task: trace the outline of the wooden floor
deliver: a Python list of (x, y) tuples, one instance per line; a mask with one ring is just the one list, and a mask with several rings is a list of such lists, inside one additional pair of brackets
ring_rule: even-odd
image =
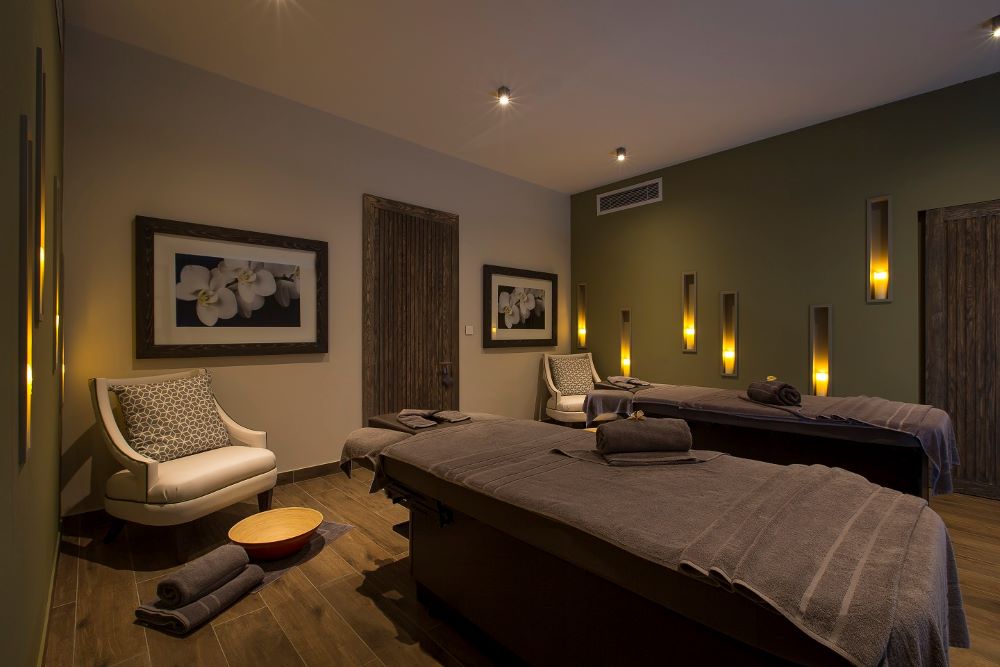
[[(370, 473), (363, 471), (352, 481), (339, 473), (275, 488), (275, 505), (315, 507), (329, 520), (354, 525), (355, 529), (326, 548), (320, 555), (290, 572), (270, 586), (246, 598), (186, 639), (176, 639), (133, 623), (136, 604), (153, 596), (157, 580), (183, 563), (225, 542), (229, 526), (257, 510), (255, 503), (244, 503), (179, 528), (154, 528), (131, 525), (115, 545), (100, 542), (107, 521), (99, 513), (67, 519), (56, 577), (45, 657), (45, 665), (199, 666), (370, 665), (496, 665), (489, 653), (443, 621), (430, 617), (417, 602), (408, 571), (408, 544), (391, 526), (407, 519), (406, 512), (380, 495), (367, 495)], [(953, 665), (1000, 665), (1000, 502), (962, 496), (936, 498), (932, 504), (949, 526), (957, 555), (973, 643), (972, 650), (952, 650)]]

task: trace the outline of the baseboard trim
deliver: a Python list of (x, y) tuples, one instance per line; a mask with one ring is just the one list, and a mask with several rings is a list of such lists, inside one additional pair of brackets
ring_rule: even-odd
[(277, 478), (277, 485), (282, 485), (306, 480), (317, 477), (339, 472), (340, 471), (339, 462), (331, 462), (289, 471), (279, 472)]
[(52, 608), (52, 599), (54, 592), (54, 586), (58, 565), (58, 561), (61, 551), (60, 547), (62, 538), (61, 523), (62, 519), (60, 517), (60, 528), (57, 532), (56, 538), (56, 545), (50, 578), (50, 583), (45, 607), (44, 618), (42, 629), (40, 646), (37, 654), (36, 667), (43, 667), (45, 650), (46, 649), (49, 624)]

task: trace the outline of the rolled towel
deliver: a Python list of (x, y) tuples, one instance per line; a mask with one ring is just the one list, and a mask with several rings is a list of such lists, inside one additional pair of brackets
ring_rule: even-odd
[(747, 395), (750, 400), (761, 403), (786, 406), (801, 406), (801, 394), (795, 387), (790, 384), (776, 380), (767, 381), (753, 381), (747, 389)]
[(450, 410), (443, 410), (434, 413), (431, 418), (439, 422), (444, 422), (455, 423), (468, 420), (469, 416), (458, 411)]
[(158, 583), (156, 591), (158, 597), (166, 608), (177, 608), (188, 604), (218, 588), (241, 573), (250, 560), (244, 548), (234, 544), (226, 544), (190, 562), (175, 572), (165, 577)]
[(158, 600), (142, 605), (136, 609), (135, 614), (139, 621), (148, 625), (176, 635), (185, 635), (209, 621), (261, 584), (264, 578), (264, 572), (257, 564), (245, 565), (239, 573), (220, 587), (198, 599), (179, 608), (164, 607), (162, 600)]
[(636, 452), (684, 452), (690, 450), (692, 445), (692, 435), (686, 421), (679, 419), (660, 418), (652, 419), (630, 419), (604, 423), (598, 427), (596, 438), (596, 450), (603, 455)]

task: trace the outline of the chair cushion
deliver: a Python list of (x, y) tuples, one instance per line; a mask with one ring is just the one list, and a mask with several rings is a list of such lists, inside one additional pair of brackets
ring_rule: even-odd
[(195, 499), (239, 482), (273, 470), (276, 466), (275, 455), (269, 449), (241, 446), (228, 446), (207, 451), (162, 463), (157, 466), (157, 479), (147, 493), (137, 477), (127, 470), (120, 471), (108, 479), (106, 486), (106, 496), (113, 499), (153, 503), (177, 503)]
[(110, 385), (109, 389), (116, 394), (125, 420), (129, 443), (136, 451), (157, 461), (164, 462), (213, 449), (230, 445), (229, 435), (218, 413), (210, 385), (210, 378), (207, 371), (196, 376), (151, 383)]
[(584, 403), (586, 396), (582, 395), (561, 395), (558, 401), (553, 396), (547, 403), (547, 407), (564, 412), (582, 412)]
[(557, 355), (548, 357), (554, 386), (560, 393), (568, 395), (585, 395), (594, 389), (593, 373), (590, 358), (585, 354), (579, 355)]

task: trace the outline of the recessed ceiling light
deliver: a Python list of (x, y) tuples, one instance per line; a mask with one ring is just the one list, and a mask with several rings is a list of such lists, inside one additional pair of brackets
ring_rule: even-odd
[(626, 161), (627, 153), (626, 148), (622, 146), (616, 149), (616, 157), (617, 161), (622, 162)]
[(995, 38), (1000, 39), (1000, 15), (999, 15), (992, 18), (990, 24), (991, 24), (992, 36)]
[(511, 93), (510, 89), (506, 86), (502, 86), (497, 89), (496, 95), (498, 102), (501, 106), (507, 106), (510, 102), (510, 97)]

